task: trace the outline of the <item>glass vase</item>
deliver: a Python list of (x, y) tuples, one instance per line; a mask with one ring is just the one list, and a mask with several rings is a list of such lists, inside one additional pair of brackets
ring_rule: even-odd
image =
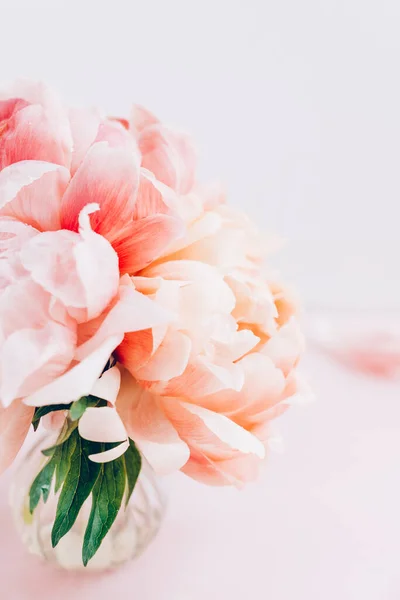
[(10, 503), (19, 535), (28, 551), (48, 562), (63, 569), (77, 571), (109, 570), (119, 566), (141, 554), (158, 532), (165, 512), (165, 497), (160, 489), (154, 473), (149, 465), (143, 460), (141, 472), (130, 500), (126, 508), (122, 506), (113, 525), (103, 541), (98, 551), (85, 568), (82, 562), (82, 551), (83, 539), (89, 516), (91, 505), (91, 497), (85, 502), (72, 529), (59, 543), (55, 549), (51, 545), (51, 532), (55, 517), (59, 493), (55, 494), (53, 486), (45, 504), (42, 499), (32, 515), (29, 510), (29, 490), (34, 479), (47, 460), (40, 451), (54, 444), (54, 435), (46, 434), (34, 445), (15, 472), (10, 491)]

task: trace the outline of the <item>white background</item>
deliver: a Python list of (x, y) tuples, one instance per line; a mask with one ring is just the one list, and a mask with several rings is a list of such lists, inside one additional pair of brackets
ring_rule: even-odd
[[(19, 76), (45, 80), (55, 86), (70, 104), (100, 104), (112, 115), (127, 115), (133, 101), (146, 105), (166, 121), (191, 132), (198, 146), (202, 176), (226, 182), (232, 202), (251, 213), (263, 229), (283, 234), (290, 241), (278, 260), (287, 277), (294, 279), (308, 306), (400, 308), (400, 168), (400, 2), (396, 0), (140, 0), (112, 1), (0, 0), (0, 79), (7, 81)], [(104, 584), (81, 580), (88, 600), (131, 590), (139, 600), (224, 600), (248, 597), (272, 600), (397, 600), (400, 596), (399, 490), (400, 464), (400, 385), (362, 377), (330, 364), (321, 356), (311, 355), (305, 364), (320, 401), (308, 410), (293, 409), (281, 422), (288, 443), (285, 457), (271, 459), (270, 469), (258, 487), (251, 487), (242, 494), (204, 488), (182, 477), (176, 485), (171, 512), (160, 541), (124, 579), (108, 579)], [(31, 599), (29, 589), (43, 572), (27, 561), (22, 579), (17, 565), (23, 551), (17, 550), (1, 560), (3, 583), (16, 593), (9, 600)], [(48, 588), (37, 584), (37, 597), (69, 599), (70, 588), (54, 577)], [(14, 534), (8, 521), (2, 529), (7, 540)]]
[(100, 104), (112, 114), (127, 114), (132, 101), (143, 103), (167, 121), (191, 132), (198, 144), (203, 176), (220, 178), (229, 188), (231, 201), (249, 211), (266, 230), (276, 230), (291, 241), (278, 260), (288, 275), (294, 279), (308, 304), (381, 307), (400, 305), (399, 257), (400, 185), (399, 166), (400, 152), (400, 3), (396, 0), (124, 0), (68, 0), (2, 0), (1, 5), (1, 79), (9, 80), (19, 76), (43, 79), (57, 87), (68, 102), (76, 104)]

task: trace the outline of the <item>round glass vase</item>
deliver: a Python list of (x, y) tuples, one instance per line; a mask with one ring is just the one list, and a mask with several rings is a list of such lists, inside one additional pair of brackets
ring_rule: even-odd
[(18, 532), (25, 546), (29, 552), (62, 569), (77, 571), (103, 571), (115, 568), (140, 555), (158, 532), (165, 512), (165, 496), (160, 490), (154, 473), (149, 465), (144, 461), (134, 491), (126, 508), (123, 504), (114, 523), (102, 543), (98, 551), (85, 568), (82, 562), (82, 545), (91, 507), (91, 496), (84, 504), (75, 523), (69, 533), (53, 548), (51, 542), (51, 531), (55, 518), (59, 492), (55, 494), (53, 486), (45, 504), (42, 499), (32, 515), (29, 510), (29, 491), (33, 481), (46, 460), (41, 451), (54, 443), (54, 435), (49, 434), (43, 436), (33, 447), (16, 470), (10, 489), (10, 503)]

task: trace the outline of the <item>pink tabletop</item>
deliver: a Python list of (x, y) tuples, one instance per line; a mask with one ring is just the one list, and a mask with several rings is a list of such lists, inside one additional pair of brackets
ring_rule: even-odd
[(309, 354), (303, 365), (318, 396), (318, 402), (306, 407), (294, 407), (278, 422), (287, 446), (283, 454), (273, 454), (260, 481), (241, 492), (229, 489), (207, 488), (179, 474), (164, 481), (169, 492), (169, 511), (160, 534), (142, 557), (117, 572), (109, 574), (80, 576), (58, 572), (26, 555), (14, 531), (6, 498), (8, 477), (1, 481), (0, 520), (1, 542), (0, 550), (1, 600), (102, 600), (119, 597), (141, 600), (240, 600), (247, 598), (266, 600), (400, 600), (400, 385), (351, 372), (321, 356)]

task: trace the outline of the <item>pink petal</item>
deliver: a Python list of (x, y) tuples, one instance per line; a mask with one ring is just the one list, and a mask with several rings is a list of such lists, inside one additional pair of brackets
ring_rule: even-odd
[[(19, 251), (25, 242), (29, 239), (35, 236), (38, 232), (33, 228), (20, 222), (16, 221), (10, 217), (2, 217), (0, 220), (0, 255), (6, 256), (7, 254), (11, 254), (14, 259), (15, 257), (15, 251)], [(7, 264), (11, 267), (11, 260), (9, 260)]]
[(25, 406), (21, 400), (15, 400), (6, 410), (0, 406), (0, 475), (8, 468), (15, 458), (24, 442), (29, 430), (34, 412), (33, 408)]
[(110, 443), (122, 441), (126, 441), (127, 435), (126, 430), (118, 413), (113, 407), (88, 407), (79, 421), (79, 434), (85, 439), (96, 442)]
[(94, 210), (90, 205), (82, 211), (81, 220), (80, 234), (65, 230), (41, 233), (25, 244), (21, 254), (21, 261), (23, 265), (30, 273), (33, 280), (39, 284), (67, 307), (71, 316), (79, 322), (91, 320), (103, 312), (117, 293), (119, 282), (118, 259), (112, 248), (105, 238), (91, 231), (87, 213)]
[(61, 226), (67, 229), (77, 231), (79, 214), (84, 206), (90, 203), (98, 203), (101, 209), (91, 217), (93, 230), (105, 236), (109, 241), (113, 241), (118, 235), (120, 231), (132, 217), (139, 177), (139, 171), (138, 158), (133, 150), (129, 151), (125, 148), (112, 148), (105, 142), (99, 142), (92, 146), (72, 179), (62, 200), (61, 213)]
[(162, 255), (173, 241), (183, 234), (183, 225), (181, 221), (175, 218), (165, 215), (156, 215), (133, 221), (121, 231), (117, 238), (113, 243), (113, 247), (118, 254), (121, 273), (126, 273), (133, 274), (143, 269)]
[(203, 408), (194, 404), (171, 399), (163, 399), (163, 406), (168, 417), (179, 433), (180, 437), (190, 446), (203, 452), (212, 458), (228, 458), (234, 455), (234, 450), (244, 454), (253, 454), (262, 459), (265, 455), (265, 449), (262, 443), (253, 435), (223, 415)]
[[(79, 347), (76, 352), (76, 359), (81, 360), (93, 351), (94, 348), (110, 336), (122, 336), (126, 332), (145, 330), (157, 325), (169, 322), (171, 319), (171, 315), (152, 301), (129, 286), (120, 286), (119, 298), (115, 305), (111, 309), (101, 324), (96, 323), (96, 327), (94, 335)], [(89, 330), (92, 323), (88, 323)]]
[(244, 373), (244, 384), (241, 390), (237, 392), (225, 390), (198, 400), (203, 407), (223, 413), (246, 427), (250, 420), (259, 413), (267, 410), (282, 400), (286, 382), (281, 370), (275, 366), (271, 359), (258, 353), (253, 353), (246, 356), (238, 362)]
[(124, 454), (129, 447), (129, 440), (125, 440), (127, 441), (123, 442), (116, 447), (100, 453), (89, 455), (90, 460), (96, 463), (103, 463), (110, 462), (117, 459)]
[(215, 461), (210, 459), (204, 454), (200, 452), (192, 450), (190, 459), (187, 463), (181, 470), (190, 477), (202, 483), (218, 486), (234, 485), (239, 489), (243, 488), (244, 484), (248, 482), (253, 481), (257, 478), (261, 462), (260, 459), (253, 455), (239, 455), (233, 458)]
[(59, 432), (63, 426), (67, 415), (67, 411), (62, 410), (58, 410), (49, 413), (43, 416), (41, 420), (41, 423), (46, 430), (51, 432), (54, 431)]
[(141, 167), (140, 174), (140, 179), (139, 188), (133, 214), (133, 219), (141, 219), (149, 216), (153, 216), (159, 214), (172, 214), (177, 211), (174, 210), (176, 204), (176, 195), (172, 190), (157, 180), (152, 173)]
[(171, 380), (165, 383), (161, 382), (146, 382), (146, 388), (155, 392), (160, 393), (165, 396), (180, 397), (189, 397), (193, 399), (200, 399), (205, 396), (219, 392), (226, 389), (239, 391), (243, 385), (243, 371), (239, 364), (228, 364), (224, 366), (216, 365), (200, 355), (191, 360), (182, 375)]
[(59, 164), (70, 165), (70, 156), (73, 142), (72, 140), (70, 124), (67, 112), (58, 94), (51, 88), (42, 82), (38, 82), (22, 79), (17, 79), (12, 85), (2, 96), (7, 98), (13, 97), (22, 99), (29, 104), (40, 105), (45, 111), (49, 124), (49, 130), (53, 127), (55, 136), (59, 143), (64, 155), (64, 162)]
[(95, 141), (98, 134), (101, 119), (99, 114), (95, 110), (70, 109), (69, 114), (69, 118), (73, 141), (73, 150), (71, 166), (71, 175), (74, 175), (76, 171), (84, 159), (85, 156), (90, 147)]
[(304, 350), (304, 340), (297, 323), (295, 317), (291, 317), (287, 323), (281, 327), (277, 333), (267, 342), (261, 351), (272, 359), (276, 366), (280, 367), (285, 375), (297, 364), (300, 356)]
[(114, 366), (103, 373), (101, 377), (96, 381), (91, 391), (91, 395), (98, 397), (114, 404), (115, 404), (119, 391), (121, 380), (121, 375), (118, 367)]
[[(154, 354), (149, 359), (145, 365), (138, 369), (131, 362), (131, 366), (135, 369), (131, 373), (139, 380), (158, 381), (168, 381), (173, 378), (181, 375), (186, 369), (189, 359), (192, 346), (190, 338), (181, 332), (172, 330), (167, 334)], [(129, 364), (126, 364), (127, 369)]]
[(187, 445), (183, 442), (159, 405), (156, 397), (141, 388), (125, 369), (122, 375), (121, 389), (117, 401), (117, 408), (127, 429), (130, 438), (134, 440), (138, 447), (155, 471), (160, 474), (167, 474), (180, 468), (187, 462), (190, 453)]
[[(204, 253), (192, 252), (193, 244), (198, 241), (213, 235), (221, 228), (222, 220), (218, 213), (205, 213), (190, 225), (184, 238), (174, 243), (171, 249), (171, 253), (184, 249), (184, 258), (191, 260), (198, 260), (206, 262), (210, 262), (208, 260), (204, 260)], [(216, 261), (214, 264), (219, 264)]]
[(89, 395), (97, 379), (100, 377), (104, 367), (116, 346), (120, 343), (123, 335), (115, 335), (106, 339), (81, 361), (65, 373), (26, 398), (25, 403), (30, 406), (41, 406), (57, 404), (67, 404), (80, 398), (85, 395)]
[(142, 274), (147, 277), (160, 277), (167, 280), (181, 281), (191, 285), (183, 286), (180, 293), (181, 297), (182, 313), (180, 318), (184, 320), (185, 328), (194, 332), (199, 328), (200, 315), (209, 318), (210, 314), (216, 312), (230, 314), (235, 305), (235, 296), (216, 268), (198, 261), (182, 260), (172, 260), (148, 267)]
[(56, 230), (60, 228), (60, 210), (61, 198), (66, 188), (70, 178), (68, 170), (55, 164), (33, 160), (18, 162), (3, 169), (0, 173), (0, 215), (13, 217), (40, 230)]
[(67, 328), (56, 323), (50, 321), (39, 329), (20, 329), (9, 335), (1, 347), (0, 358), (0, 394), (1, 402), (7, 406), (16, 398), (30, 394), (34, 394), (47, 384), (51, 385), (54, 379), (64, 372), (71, 362), (74, 352), (75, 334)]
[(132, 142), (132, 138), (120, 121), (107, 119), (102, 121), (99, 127), (98, 133), (96, 138), (96, 142), (102, 142), (104, 141), (108, 143), (110, 147), (125, 147), (128, 151), (132, 151), (137, 148)]
[(151, 125), (155, 124), (159, 122), (158, 120), (152, 113), (142, 106), (138, 105), (134, 105), (132, 110), (130, 122), (130, 126), (132, 130), (135, 134), (139, 134), (142, 130)]
[(142, 166), (152, 172), (158, 180), (170, 187), (181, 194), (186, 194), (193, 187), (196, 159), (194, 151), (188, 137), (182, 134), (174, 132), (159, 123), (143, 128), (138, 138), (139, 147), (142, 154)]
[(0, 169), (17, 162), (25, 160), (40, 160), (65, 166), (69, 166), (70, 158), (70, 140), (65, 138), (65, 133), (58, 123), (42, 106), (38, 105), (29, 105), (17, 111), (7, 120), (0, 123)]
[(142, 331), (126, 333), (123, 341), (118, 347), (115, 354), (116, 358), (132, 373), (133, 373), (147, 363), (151, 356), (154, 349), (153, 346), (153, 329), (147, 329)]

